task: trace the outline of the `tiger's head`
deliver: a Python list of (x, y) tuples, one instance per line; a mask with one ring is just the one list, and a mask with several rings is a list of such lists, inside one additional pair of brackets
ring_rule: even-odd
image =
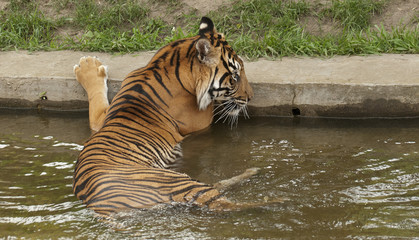
[(253, 90), (249, 84), (245, 73), (243, 61), (226, 41), (224, 35), (217, 32), (211, 19), (203, 16), (199, 28), (199, 38), (196, 42), (197, 57), (200, 63), (207, 71), (206, 77), (197, 82), (197, 88), (196, 86), (198, 106), (200, 110), (204, 110), (213, 102), (220, 104), (215, 108), (214, 113), (219, 116), (218, 120), (222, 119), (229, 120), (232, 125), (236, 123), (241, 111), (247, 117), (247, 104), (253, 96)]

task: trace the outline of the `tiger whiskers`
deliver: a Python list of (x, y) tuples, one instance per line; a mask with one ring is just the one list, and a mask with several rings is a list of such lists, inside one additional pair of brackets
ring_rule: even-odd
[(248, 113), (248, 108), (247, 103), (241, 110), (243, 113), (245, 119), (250, 119), (250, 117)]
[(219, 103), (213, 111), (214, 115), (218, 115), (219, 114), (223, 111), (223, 107), (231, 101), (226, 101), (224, 102)]
[(227, 120), (231, 128), (232, 128), (238, 124), (239, 113), (243, 111), (245, 118), (249, 118), (249, 116), (247, 110), (247, 105), (245, 104), (239, 104), (236, 100), (232, 99), (231, 99), (224, 102), (217, 106), (214, 110), (214, 115), (219, 115), (218, 119), (214, 122), (216, 123), (223, 119), (224, 124)]
[(234, 101), (235, 100), (228, 100), (220, 105), (220, 106), (215, 109), (217, 109), (220, 107), (222, 107), (219, 111), (215, 113), (215, 115), (219, 115), (218, 119), (214, 122), (216, 123), (223, 119), (223, 123), (228, 119), (232, 117), (234, 109), (235, 109), (236, 105)]

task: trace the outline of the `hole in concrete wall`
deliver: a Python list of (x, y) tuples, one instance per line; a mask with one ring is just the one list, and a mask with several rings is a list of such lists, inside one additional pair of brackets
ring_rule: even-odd
[(293, 116), (299, 116), (301, 113), (299, 108), (294, 108), (296, 107), (292, 108), (292, 112)]

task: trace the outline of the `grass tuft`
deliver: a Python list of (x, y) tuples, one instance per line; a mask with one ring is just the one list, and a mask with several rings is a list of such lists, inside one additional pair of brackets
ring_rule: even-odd
[(97, 4), (95, 0), (88, 0), (84, 1), (80, 1), (76, 3), (75, 23), (81, 28), (91, 31), (101, 31), (106, 29), (117, 28), (123, 28), (127, 25), (133, 25), (144, 20), (148, 16), (149, 9), (140, 6), (134, 1), (115, 2), (114, 4), (110, 5), (105, 4), (101, 5)]
[(0, 13), (0, 48), (5, 50), (21, 48), (21, 49), (34, 50), (45, 50), (52, 49), (56, 47), (54, 35), (54, 32), (59, 23), (47, 19), (40, 10), (35, 9), (31, 11), (20, 11), (20, 5), (13, 5), (10, 7), (14, 10), (9, 13)]
[(410, 21), (412, 24), (416, 24), (419, 25), (419, 9), (418, 12), (417, 10), (413, 16)]
[(383, 9), (387, 1), (385, 0), (332, 0), (331, 7), (324, 10), (324, 14), (331, 17), (335, 20), (340, 21), (343, 27), (349, 30), (358, 30), (366, 28), (369, 26), (371, 17), (374, 15), (379, 14)]
[(210, 17), (216, 22), (219, 29), (222, 32), (229, 35), (240, 34), (245, 33), (243, 34), (263, 35), (264, 32), (277, 28), (282, 29), (287, 29), (296, 25), (296, 20), (302, 15), (307, 13), (309, 9), (309, 5), (305, 1), (295, 2), (291, 1), (287, 2), (275, 0), (251, 0), (247, 1), (237, 1), (233, 3), (231, 8), (228, 8), (219, 12), (214, 12), (210, 13)]

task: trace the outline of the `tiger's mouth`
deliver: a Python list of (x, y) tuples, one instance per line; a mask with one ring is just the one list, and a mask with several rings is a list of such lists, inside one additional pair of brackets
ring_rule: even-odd
[(247, 105), (248, 101), (240, 99), (233, 98), (223, 101), (215, 102), (214, 115), (218, 117), (215, 123), (220, 122), (218, 121), (223, 120), (223, 123), (228, 122), (229, 123), (231, 127), (236, 126), (237, 126), (240, 113), (243, 113), (244, 118), (249, 118), (247, 107)]

